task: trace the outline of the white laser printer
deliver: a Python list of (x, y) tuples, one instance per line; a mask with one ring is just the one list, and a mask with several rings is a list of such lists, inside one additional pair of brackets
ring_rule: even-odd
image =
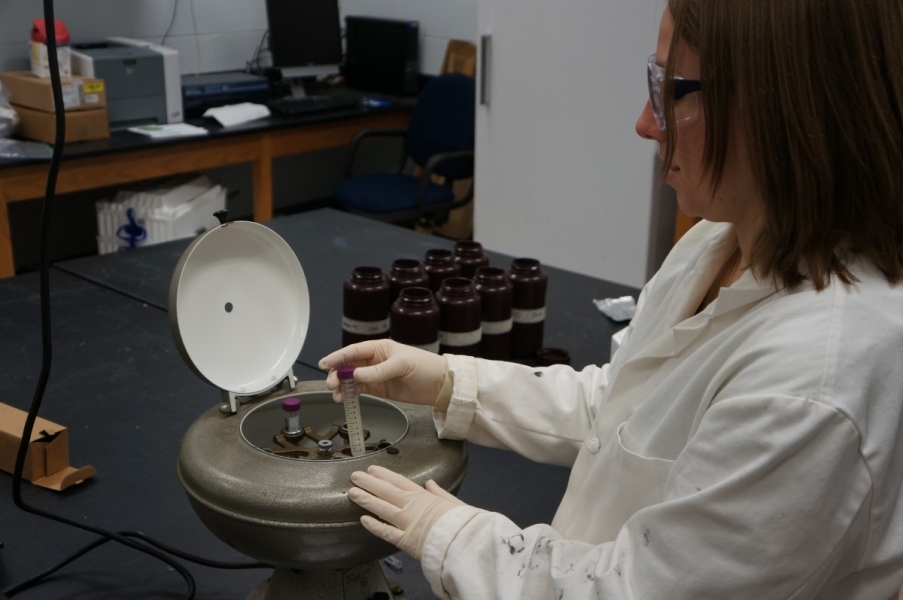
[(110, 129), (118, 129), (147, 124), (179, 123), (184, 121), (182, 103), (181, 72), (177, 50), (142, 40), (117, 37), (111, 37), (102, 42), (71, 44), (72, 69), (74, 74), (103, 79), (105, 83)]

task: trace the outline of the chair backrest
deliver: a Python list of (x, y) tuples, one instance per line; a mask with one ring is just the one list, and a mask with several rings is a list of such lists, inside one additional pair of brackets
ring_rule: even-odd
[[(474, 150), (476, 87), (474, 78), (456, 72), (437, 76), (427, 84), (418, 97), (409, 124), (406, 141), (409, 155), (417, 165), (423, 167), (430, 156), (438, 153)], [(437, 174), (453, 180), (472, 176), (473, 164), (471, 160), (445, 162), (436, 169)]]
[(449, 40), (440, 73), (459, 73), (475, 77), (476, 71), (477, 48), (475, 44), (469, 41), (457, 40)]

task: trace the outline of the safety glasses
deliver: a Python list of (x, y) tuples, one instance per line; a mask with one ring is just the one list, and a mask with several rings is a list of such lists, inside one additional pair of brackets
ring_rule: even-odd
[[(686, 79), (676, 75), (672, 80), (675, 118), (675, 122), (687, 121), (695, 117), (698, 113), (699, 107), (698, 96), (692, 94), (702, 89), (701, 82), (697, 80)], [(664, 114), (663, 92), (665, 75), (665, 69), (655, 62), (655, 54), (649, 56), (647, 63), (648, 83), (650, 100), (656, 123), (661, 131), (666, 130), (666, 124)]]

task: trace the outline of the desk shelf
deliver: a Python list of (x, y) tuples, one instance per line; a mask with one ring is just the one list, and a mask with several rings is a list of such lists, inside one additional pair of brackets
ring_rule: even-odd
[[(254, 221), (271, 220), (273, 213), (272, 162), (274, 158), (348, 145), (359, 130), (367, 128), (405, 128), (410, 118), (410, 107), (394, 107), (380, 110), (354, 109), (326, 117), (287, 118), (277, 117), (226, 129), (209, 125), (208, 137), (153, 140), (126, 131), (114, 132), (109, 140), (66, 145), (56, 190), (57, 194), (88, 190), (242, 163), (252, 163)], [(15, 272), (8, 207), (10, 203), (43, 197), (49, 165), (47, 161), (25, 163), (0, 160), (0, 278), (11, 277)]]

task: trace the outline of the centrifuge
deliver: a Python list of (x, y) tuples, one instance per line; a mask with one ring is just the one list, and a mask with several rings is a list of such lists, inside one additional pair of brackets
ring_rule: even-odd
[(429, 407), (404, 404), (369, 395), (360, 396), (360, 425), (364, 431), (365, 453), (353, 456), (343, 405), (334, 402), (323, 380), (298, 382), (292, 369), (304, 343), (311, 315), (307, 280), (297, 257), (282, 238), (261, 223), (230, 221), (197, 237), (183, 254), (173, 274), (169, 297), (170, 325), (179, 352), (195, 374), (221, 391), (219, 400), (190, 425), (182, 440), (177, 473), (196, 514), (215, 535), (238, 551), (275, 567), (271, 576), (249, 592), (248, 600), (384, 600), (405, 598), (403, 590), (384, 574), (378, 562), (398, 550), (370, 533), (358, 522), (364, 511), (347, 498), (351, 473), (377, 464), (398, 472), (420, 484), (432, 479), (448, 491), (457, 492), (467, 468), (466, 446), (460, 441), (438, 440)]

